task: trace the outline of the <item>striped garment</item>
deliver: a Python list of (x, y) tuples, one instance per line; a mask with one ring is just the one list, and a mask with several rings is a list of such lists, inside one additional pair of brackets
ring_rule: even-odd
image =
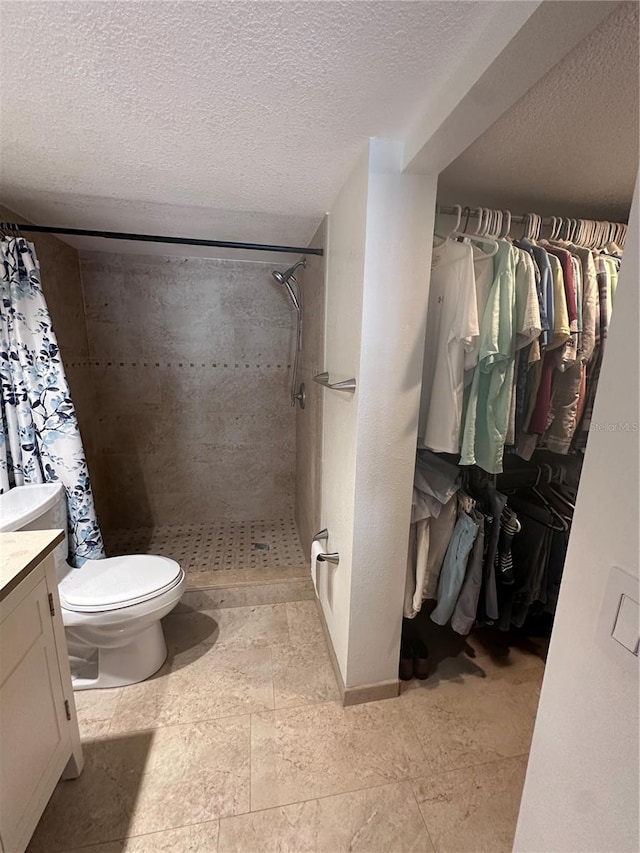
[(500, 533), (499, 546), (496, 553), (495, 562), (496, 575), (501, 584), (506, 585), (512, 585), (514, 582), (513, 565), (511, 548), (514, 535), (520, 531), (521, 526), (516, 514), (506, 505), (500, 519)]

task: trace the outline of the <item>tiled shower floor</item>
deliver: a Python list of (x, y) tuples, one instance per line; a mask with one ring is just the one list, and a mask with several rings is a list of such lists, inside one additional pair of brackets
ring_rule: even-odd
[(179, 562), (187, 573), (248, 569), (271, 569), (306, 565), (306, 560), (293, 519), (281, 519), (274, 521), (225, 521), (197, 524), (179, 524), (156, 527), (112, 530), (106, 537), (108, 556), (137, 553), (157, 554), (169, 557)]

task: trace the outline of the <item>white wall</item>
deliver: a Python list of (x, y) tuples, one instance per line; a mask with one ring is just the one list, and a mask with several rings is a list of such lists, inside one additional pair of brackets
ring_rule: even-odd
[(327, 589), (323, 584), (321, 601), (346, 688), (396, 681), (420, 387), (435, 197), (435, 180), (421, 175), (402, 174), (402, 144), (384, 140), (372, 140), (329, 214), (326, 364), (332, 381), (357, 377), (356, 394), (325, 391), (323, 485), (323, 519), (330, 532), (329, 549), (341, 553), (338, 568), (320, 569), (331, 579)]
[[(639, 566), (638, 502), (640, 461), (638, 431), (605, 430), (590, 433), (531, 751), (514, 849), (518, 851), (611, 851), (616, 853), (639, 850), (638, 807), (638, 660), (627, 667), (600, 624), (601, 609), (611, 567), (618, 566), (638, 578)], [(639, 306), (639, 199), (636, 187), (629, 232), (593, 417), (594, 425), (639, 424), (639, 357), (638, 334)]]
[[(356, 457), (358, 390), (353, 394), (324, 390), (322, 488), (322, 523), (329, 531), (328, 550), (340, 552), (339, 568), (327, 563), (318, 566), (319, 596), (335, 653), (344, 681), (346, 677), (348, 652)], [(359, 371), (366, 229), (369, 149), (362, 153), (329, 213), (327, 246), (325, 367), (333, 382), (357, 376)]]

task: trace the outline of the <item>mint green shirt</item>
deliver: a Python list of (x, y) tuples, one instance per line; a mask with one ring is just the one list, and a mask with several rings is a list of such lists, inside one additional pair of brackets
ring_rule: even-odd
[(517, 250), (508, 242), (500, 241), (498, 252), (494, 258), (494, 278), (485, 310), (480, 323), (480, 349), (469, 395), (464, 425), (460, 465), (476, 464), (489, 473), (501, 473), (503, 455), (508, 426), (514, 376), (516, 333), (516, 276)]

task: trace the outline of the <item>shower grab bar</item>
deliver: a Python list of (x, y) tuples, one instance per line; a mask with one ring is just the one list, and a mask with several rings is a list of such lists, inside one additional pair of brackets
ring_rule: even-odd
[(352, 378), (335, 383), (330, 383), (329, 378), (329, 372), (324, 372), (314, 376), (313, 381), (327, 388), (334, 390), (345, 391), (350, 393), (354, 393), (356, 389), (356, 379)]
[(321, 554), (316, 558), (320, 562), (328, 562), (338, 566), (339, 562), (339, 552), (332, 552), (330, 553)]

